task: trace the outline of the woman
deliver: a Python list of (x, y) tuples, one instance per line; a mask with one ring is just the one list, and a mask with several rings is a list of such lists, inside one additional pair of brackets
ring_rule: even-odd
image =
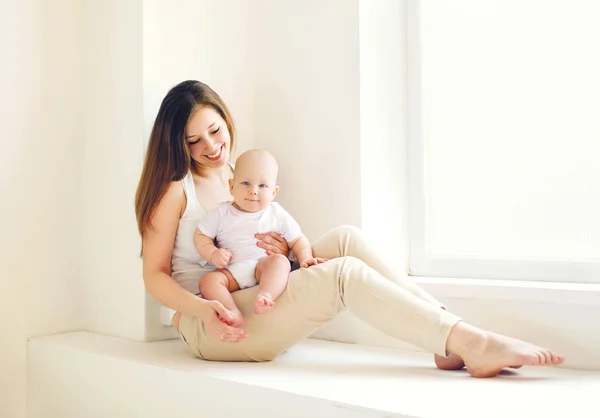
[[(548, 350), (473, 327), (445, 310), (441, 304), (405, 276), (390, 269), (368, 245), (357, 228), (343, 226), (327, 233), (313, 244), (314, 256), (330, 260), (325, 263), (291, 272), (286, 290), (277, 301), (277, 307), (268, 314), (259, 316), (251, 314), (256, 287), (235, 292), (234, 299), (247, 321), (243, 329), (228, 325), (232, 315), (219, 302), (203, 300), (199, 295), (198, 284), (200, 276), (214, 268), (198, 255), (193, 242), (193, 234), (199, 219), (222, 201), (230, 199), (228, 180), (233, 174), (229, 161), (235, 133), (232, 117), (222, 99), (206, 85), (197, 81), (185, 81), (171, 89), (162, 102), (151, 135), (144, 166), (136, 196), (136, 212), (142, 243), (144, 281), (149, 293), (161, 303), (177, 312), (173, 317), (173, 325), (196, 356), (208, 360), (233, 361), (269, 361), (306, 337), (346, 308), (374, 327), (392, 336), (434, 353), (438, 367), (446, 369), (466, 368), (475, 377), (495, 377), (503, 368), (527, 365), (556, 365), (563, 362), (563, 358)], [(273, 233), (257, 236), (258, 244), (270, 255), (288, 254), (287, 243), (280, 237)]]

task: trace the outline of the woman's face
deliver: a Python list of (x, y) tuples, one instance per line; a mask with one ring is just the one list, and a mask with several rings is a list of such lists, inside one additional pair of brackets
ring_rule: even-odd
[(201, 107), (192, 115), (185, 129), (185, 139), (189, 147), (191, 158), (204, 167), (213, 168), (217, 168), (222, 166), (229, 161), (230, 151), (230, 134), (225, 121), (212, 107)]

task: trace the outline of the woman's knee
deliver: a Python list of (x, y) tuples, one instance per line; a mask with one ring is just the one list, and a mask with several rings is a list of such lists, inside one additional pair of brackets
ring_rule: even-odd
[(177, 312), (173, 315), (172, 320), (172, 324), (176, 331), (179, 331), (181, 318), (182, 314), (181, 312)]
[(362, 237), (363, 233), (361, 229), (353, 225), (341, 225), (331, 230), (331, 234), (332, 233), (342, 238), (347, 238)]
[(341, 225), (329, 231), (315, 242), (312, 245), (315, 256), (327, 258), (334, 258), (349, 255), (360, 255), (364, 248), (365, 242), (364, 233), (358, 227), (350, 225)]

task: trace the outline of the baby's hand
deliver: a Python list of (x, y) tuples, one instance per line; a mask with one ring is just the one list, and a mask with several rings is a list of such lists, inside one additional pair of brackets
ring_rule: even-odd
[(209, 262), (218, 268), (222, 268), (226, 267), (229, 263), (229, 261), (233, 258), (233, 254), (229, 250), (225, 249), (218, 249), (213, 252), (210, 258)]
[(328, 259), (316, 257), (318, 258), (308, 258), (300, 262), (300, 267), (303, 268), (307, 268), (307, 267), (327, 262), (329, 260)]

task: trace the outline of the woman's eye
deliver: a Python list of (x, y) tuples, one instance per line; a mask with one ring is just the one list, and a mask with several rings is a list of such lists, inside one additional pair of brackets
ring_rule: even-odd
[(200, 138), (197, 140), (192, 142), (188, 142), (189, 147), (190, 146), (194, 145), (198, 143), (203, 139), (201, 138)]
[(219, 127), (214, 131), (210, 133), (213, 134), (213, 135), (218, 133), (220, 131), (220, 127)]

